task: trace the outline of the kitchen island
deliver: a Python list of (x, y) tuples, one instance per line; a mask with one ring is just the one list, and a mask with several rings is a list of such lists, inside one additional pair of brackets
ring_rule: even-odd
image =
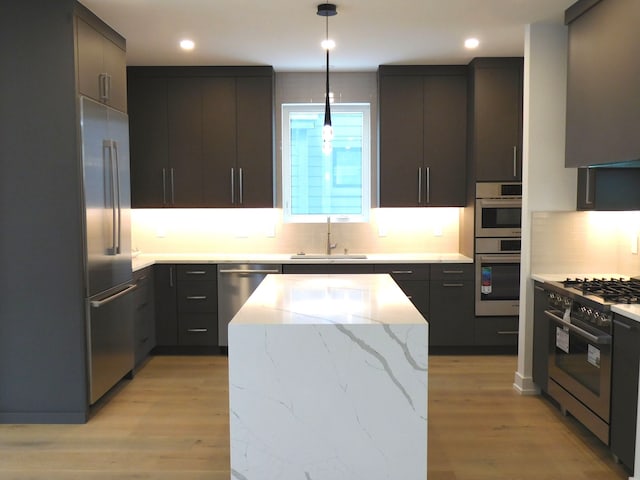
[(268, 275), (229, 324), (229, 378), (231, 463), (232, 479), (282, 480), (330, 478), (334, 480), (402, 478), (408, 480), (425, 480), (427, 473), (427, 396), (428, 324), (388, 274), (365, 274), (361, 275)]

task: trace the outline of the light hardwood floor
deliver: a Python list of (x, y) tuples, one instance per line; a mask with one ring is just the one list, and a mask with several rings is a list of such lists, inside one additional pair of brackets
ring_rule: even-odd
[[(229, 480), (227, 358), (223, 356), (153, 356), (131, 381), (125, 381), (86, 425), (0, 425), (0, 479), (94, 480), (129, 479)], [(622, 480), (629, 476), (614, 462), (608, 450), (570, 417), (562, 417), (556, 408), (540, 398), (520, 396), (511, 388), (517, 360), (512, 356), (431, 356), (429, 368), (429, 480), (539, 480), (543, 479), (586, 480)]]

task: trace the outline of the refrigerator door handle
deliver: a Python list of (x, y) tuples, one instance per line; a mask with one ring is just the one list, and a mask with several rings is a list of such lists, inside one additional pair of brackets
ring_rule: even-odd
[(115, 161), (114, 170), (115, 184), (116, 188), (115, 189), (117, 205), (116, 210), (117, 208), (117, 243), (115, 253), (117, 254), (121, 254), (121, 243), (122, 239), (121, 230), (121, 203), (120, 180), (119, 172), (120, 170), (119, 161), (119, 157), (118, 144), (116, 140), (112, 140), (113, 157)]
[[(117, 196), (114, 174), (113, 147), (113, 142), (110, 140), (103, 140), (103, 156), (103, 160), (108, 162), (109, 177), (111, 198), (112, 224), (111, 225), (111, 247), (107, 249), (107, 255), (116, 255), (117, 251), (117, 229), (116, 194)], [(105, 156), (105, 151), (108, 154)]]
[(138, 288), (138, 286), (134, 284), (130, 284), (123, 290), (102, 300), (95, 300), (90, 302), (90, 306), (93, 308), (99, 308), (117, 299), (126, 295), (134, 290)]

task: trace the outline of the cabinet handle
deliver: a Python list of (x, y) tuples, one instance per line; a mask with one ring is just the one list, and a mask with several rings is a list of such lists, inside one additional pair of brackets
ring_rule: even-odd
[(614, 319), (613, 322), (614, 324), (624, 328), (628, 330), (634, 330), (634, 327), (631, 326), (619, 321)]
[(231, 167), (230, 173), (231, 191), (231, 204), (235, 204), (235, 197), (234, 178), (234, 167)]
[(191, 328), (187, 330), (190, 333), (204, 333), (208, 332), (208, 329), (206, 328)]
[(196, 295), (192, 296), (187, 296), (186, 299), (189, 300), (206, 300), (207, 298), (207, 296), (203, 295)]
[(426, 178), (425, 180), (426, 184), (426, 203), (429, 204), (430, 202), (430, 167), (426, 167), (426, 174), (425, 172)]
[(422, 202), (422, 198), (421, 194), (422, 190), (422, 167), (419, 167), (418, 170), (418, 204), (419, 206)]
[(515, 144), (513, 147), (513, 176), (516, 177), (517, 177), (517, 147)]
[(585, 205), (589, 205), (593, 204), (593, 200), (590, 199), (591, 194), (590, 189), (590, 181), (591, 171), (589, 167), (587, 167), (586, 170), (586, 178), (585, 199)]
[(406, 299), (412, 300), (413, 297), (410, 295), (405, 296), (408, 298)]
[(240, 167), (239, 170), (239, 204), (242, 205), (243, 203), (243, 168)]
[(517, 331), (497, 331), (496, 333), (499, 335), (517, 335), (520, 333)]
[(106, 102), (110, 100), (111, 94), (110, 96), (111, 88), (111, 77), (108, 73), (104, 73), (103, 76), (104, 79), (103, 84), (104, 84), (103, 91), (102, 99)]
[(101, 101), (106, 102), (108, 99), (108, 91), (107, 82), (108, 74), (106, 73), (100, 73), (99, 76), (99, 96)]
[(169, 268), (169, 284), (170, 288), (172, 288), (174, 287), (173, 278), (173, 268), (171, 265)]
[(411, 270), (394, 270), (390, 273), (395, 274), (413, 274), (413, 271)]
[(445, 274), (462, 274), (465, 272), (462, 270), (443, 270), (442, 273)]
[(464, 284), (462, 283), (443, 283), (442, 286), (445, 287), (464, 287)]
[(166, 193), (166, 168), (162, 168), (162, 181), (163, 201), (163, 205), (165, 205), (167, 204)]
[(174, 168), (171, 168), (170, 170), (171, 190), (171, 204), (174, 205), (175, 205), (175, 191), (174, 172)]
[(206, 273), (206, 271), (200, 270), (191, 270), (184, 273), (187, 275), (205, 275)]

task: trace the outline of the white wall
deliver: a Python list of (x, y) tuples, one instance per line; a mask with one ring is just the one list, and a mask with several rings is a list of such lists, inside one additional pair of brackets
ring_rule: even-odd
[(522, 393), (531, 394), (537, 391), (531, 377), (532, 366), (533, 322), (533, 284), (531, 280), (532, 216), (534, 211), (576, 210), (576, 169), (564, 169), (566, 81), (567, 29), (563, 24), (536, 23), (526, 27), (525, 38), (523, 149), (523, 210), (519, 342), (518, 369), (515, 375), (514, 388)]

